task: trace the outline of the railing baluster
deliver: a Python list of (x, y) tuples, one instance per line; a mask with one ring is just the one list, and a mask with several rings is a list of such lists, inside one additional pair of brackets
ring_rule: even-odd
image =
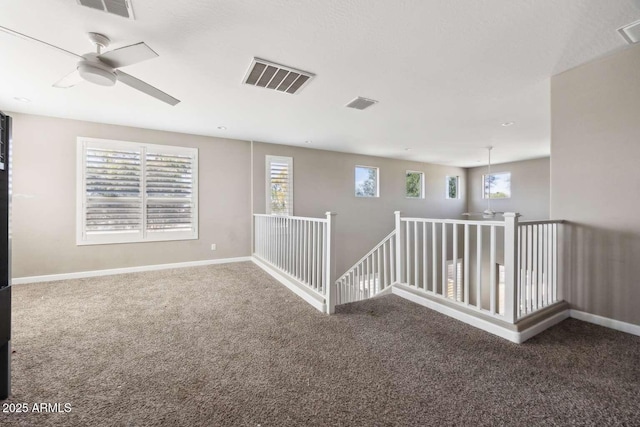
[(527, 265), (526, 269), (527, 279), (527, 294), (528, 300), (527, 309), (527, 313), (533, 312), (533, 295), (532, 274), (532, 270), (533, 245), (532, 226), (528, 224), (527, 229)]
[(413, 232), (414, 244), (414, 285), (417, 289), (419, 286), (419, 268), (418, 255), (419, 257), (418, 250), (418, 222), (414, 222)]
[(532, 250), (533, 254), (532, 255), (533, 264), (531, 264), (531, 295), (532, 299), (531, 303), (534, 310), (538, 310), (538, 276), (537, 272), (538, 264), (538, 226), (534, 224), (531, 227), (531, 234), (533, 247)]
[(442, 294), (446, 299), (447, 295), (447, 281), (448, 277), (447, 270), (447, 224), (443, 222), (442, 225)]
[(406, 221), (405, 226), (405, 232), (406, 236), (405, 240), (406, 244), (405, 260), (406, 266), (406, 273), (405, 277), (407, 285), (411, 285), (411, 276), (410, 271), (411, 267), (410, 260), (411, 262), (410, 249), (411, 245), (410, 244), (410, 228), (411, 222)]
[(463, 261), (464, 269), (463, 277), (464, 283), (464, 303), (469, 306), (470, 276), (469, 278), (470, 262), (470, 235), (469, 237), (470, 228), (469, 224), (464, 224), (464, 257)]
[(431, 250), (432, 258), (432, 292), (437, 295), (437, 262), (438, 264), (437, 255), (437, 232), (436, 223), (432, 221), (431, 226), (432, 224), (431, 230), (432, 234), (431, 238), (432, 242), (432, 252)]
[(550, 262), (552, 250), (552, 243), (551, 232), (553, 225), (551, 224), (545, 224), (546, 243), (545, 269), (546, 277), (546, 290), (548, 297), (546, 302), (550, 305), (554, 303), (554, 300), (552, 292), (552, 285), (550, 271), (551, 273), (551, 262)]
[(496, 233), (495, 226), (491, 225), (490, 228), (490, 265), (489, 263), (490, 271), (489, 269), (490, 277), (489, 281), (490, 299), (490, 310), (491, 314), (496, 314), (496, 297), (499, 292), (495, 292), (498, 285), (496, 279)]
[(380, 292), (383, 288), (382, 275), (382, 266), (381, 268), (382, 260), (382, 252), (380, 248), (376, 249), (378, 259), (377, 260), (377, 266), (378, 268), (377, 273), (376, 292)]
[(383, 267), (384, 277), (383, 285), (385, 285), (380, 289), (382, 289), (386, 288), (389, 284), (388, 279), (388, 270), (387, 259), (388, 261), (387, 254), (387, 246), (388, 242), (384, 242), (382, 247), (383, 249), (383, 257), (384, 263)]
[(458, 267), (457, 269), (458, 263), (458, 235), (457, 224), (452, 224), (453, 232), (452, 236), (453, 244), (453, 257), (452, 261), (453, 275), (453, 299), (458, 301)]
[(482, 307), (481, 293), (482, 287), (482, 257), (483, 253), (482, 249), (482, 226), (478, 224), (476, 227), (477, 239), (476, 237), (477, 243), (476, 266), (476, 307), (481, 310)]
[(391, 239), (390, 242), (389, 248), (390, 256), (390, 273), (391, 283), (396, 283), (397, 278), (396, 277), (396, 269), (395, 264), (396, 256), (395, 252), (396, 248), (396, 243), (397, 235), (394, 234)]
[(368, 258), (367, 256), (366, 267), (366, 279), (367, 297), (369, 297), (372, 295), (371, 292), (371, 272), (373, 260), (370, 255)]
[(423, 221), (422, 226), (422, 259), (423, 271), (422, 270), (423, 281), (422, 286), (425, 291), (427, 291), (427, 279), (428, 275), (427, 262), (427, 223)]
[(552, 238), (553, 242), (552, 249), (553, 247), (553, 258), (552, 256), (553, 264), (552, 269), (553, 273), (552, 277), (553, 285), (553, 301), (556, 302), (558, 298), (557, 280), (558, 278), (558, 224), (553, 224), (553, 234)]
[(525, 243), (523, 239), (522, 226), (519, 226), (517, 231), (518, 233), (518, 241), (519, 243), (517, 257), (517, 268), (518, 278), (517, 284), (519, 295), (518, 301), (517, 314), (518, 318), (523, 315), (523, 309), (525, 300), (525, 296), (523, 274), (523, 258)]

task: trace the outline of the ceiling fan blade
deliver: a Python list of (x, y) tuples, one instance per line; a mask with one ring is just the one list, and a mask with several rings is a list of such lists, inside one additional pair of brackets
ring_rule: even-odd
[(80, 75), (77, 69), (72, 72), (61, 79), (54, 84), (53, 87), (60, 88), (69, 88), (74, 86), (84, 81), (84, 80)]
[(157, 57), (159, 55), (143, 42), (117, 49), (98, 55), (98, 58), (107, 65), (113, 68), (118, 68), (127, 66)]
[(18, 32), (5, 27), (0, 26), (0, 31), (4, 32), (13, 36), (21, 38), (30, 41), (36, 42), (47, 46), (55, 49), (61, 52), (65, 53), (74, 57), (82, 59), (82, 56), (74, 53), (65, 49), (59, 47), (43, 41), (24, 34)]
[(155, 98), (159, 100), (169, 104), (173, 106), (177, 105), (181, 101), (144, 82), (130, 75), (116, 69), (116, 73), (119, 81), (131, 87)]

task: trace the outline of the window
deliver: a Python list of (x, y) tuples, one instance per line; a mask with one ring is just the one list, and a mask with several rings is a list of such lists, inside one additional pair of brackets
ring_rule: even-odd
[(459, 199), (459, 176), (446, 176), (446, 199)]
[(193, 239), (198, 239), (198, 184), (197, 179), (198, 149), (79, 137), (77, 148), (77, 211), (77, 245)]
[(499, 199), (511, 197), (511, 193), (510, 184), (511, 176), (510, 172), (504, 172), (502, 173), (496, 173), (483, 175), (483, 181), (484, 185), (483, 192), (483, 198)]
[(361, 166), (355, 166), (355, 195), (358, 197), (379, 197), (379, 169), (375, 167)]
[(410, 171), (406, 171), (406, 198), (424, 198), (424, 175), (422, 172)]
[(266, 210), (267, 214), (282, 215), (293, 215), (293, 158), (289, 157), (281, 157), (266, 155)]

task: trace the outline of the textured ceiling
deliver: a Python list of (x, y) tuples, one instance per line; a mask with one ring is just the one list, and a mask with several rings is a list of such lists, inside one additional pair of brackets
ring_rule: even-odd
[[(615, 30), (640, 18), (640, 2), (631, 0), (322, 0), (243, 0), (207, 1), (133, 0), (135, 22), (79, 6), (75, 0), (2, 0), (0, 24), (80, 54), (93, 50), (86, 37), (88, 31), (104, 33), (112, 39), (112, 49), (144, 40), (161, 57), (123, 69), (183, 101), (173, 108), (121, 84), (108, 88), (85, 84), (69, 89), (53, 89), (52, 84), (76, 67), (72, 56), (0, 32), (0, 109), (12, 111), (206, 135), (278, 143), (462, 166), (485, 164), (486, 145), (494, 145), (493, 157), (497, 163), (549, 155), (550, 132), (549, 77), (555, 74), (627, 46)], [(316, 73), (314, 80), (295, 96), (240, 84), (254, 56)], [(380, 101), (363, 112), (343, 106), (358, 95)], [(14, 97), (28, 97), (32, 103), (19, 103)], [(507, 121), (516, 122), (511, 127), (500, 126)]]

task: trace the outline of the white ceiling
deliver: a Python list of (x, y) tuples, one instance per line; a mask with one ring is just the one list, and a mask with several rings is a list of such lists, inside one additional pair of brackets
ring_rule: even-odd
[[(75, 68), (75, 59), (49, 48), (0, 32), (0, 109), (4, 110), (206, 135), (287, 144), (461, 166), (484, 165), (487, 145), (496, 146), (492, 154), (496, 163), (550, 155), (550, 76), (627, 46), (615, 30), (640, 18), (640, 2), (632, 0), (281, 0), (133, 0), (135, 22), (80, 6), (73, 0), (2, 0), (1, 25), (81, 54), (93, 50), (86, 37), (88, 31), (104, 33), (112, 39), (111, 49), (144, 41), (161, 56), (123, 69), (183, 101), (174, 108), (121, 84), (107, 88), (84, 83), (71, 89), (53, 89), (52, 84)], [(240, 84), (254, 56), (315, 73), (317, 77), (295, 96)], [(363, 112), (343, 107), (358, 95), (379, 100), (378, 104)], [(33, 102), (20, 104), (14, 97), (27, 97)], [(507, 121), (516, 122), (512, 127), (501, 127)]]

